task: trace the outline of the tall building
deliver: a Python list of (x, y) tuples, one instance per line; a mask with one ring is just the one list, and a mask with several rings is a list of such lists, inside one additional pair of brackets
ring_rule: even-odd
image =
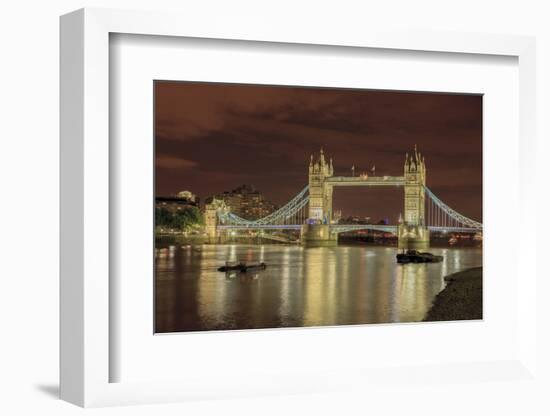
[(213, 196), (217, 199), (223, 200), (227, 206), (231, 208), (231, 212), (247, 220), (255, 220), (266, 216), (273, 212), (276, 208), (276, 206), (265, 198), (262, 194), (251, 185), (242, 185), (230, 191), (226, 191), (221, 194)]

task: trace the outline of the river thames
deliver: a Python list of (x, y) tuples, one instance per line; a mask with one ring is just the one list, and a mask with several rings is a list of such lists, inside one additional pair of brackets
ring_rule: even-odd
[[(373, 246), (344, 246), (317, 248), (305, 248), (301, 246), (271, 245), (170, 245), (158, 251), (155, 261), (155, 309), (156, 332), (171, 332), (292, 327), (410, 322), (422, 321), (434, 298), (445, 287), (444, 276), (465, 269), (482, 265), (482, 248), (433, 248), (429, 251), (445, 257), (442, 263), (397, 265), (395, 260), (396, 248)], [(269, 266), (264, 270), (247, 273), (223, 273), (216, 270), (227, 261), (264, 262)]]

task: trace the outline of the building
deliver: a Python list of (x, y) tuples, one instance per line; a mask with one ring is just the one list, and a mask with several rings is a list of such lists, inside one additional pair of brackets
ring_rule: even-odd
[(347, 216), (349, 217), (341, 217), (339, 220), (339, 224), (352, 224), (356, 225), (365, 224), (371, 224), (371, 218), (369, 217), (351, 216)]
[(231, 212), (238, 216), (248, 220), (255, 220), (266, 216), (273, 212), (276, 208), (276, 206), (265, 198), (260, 192), (251, 185), (242, 185), (230, 191), (226, 191), (221, 194), (214, 196), (215, 199), (222, 200), (231, 210)]
[(185, 199), (191, 202), (199, 203), (199, 200), (197, 196), (191, 192), (187, 190), (183, 191), (181, 191), (176, 194), (177, 199), (178, 198)]
[(185, 207), (192, 206), (199, 207), (199, 200), (194, 194), (189, 191), (183, 191), (173, 196), (157, 196), (155, 199), (155, 208), (164, 208), (173, 213)]

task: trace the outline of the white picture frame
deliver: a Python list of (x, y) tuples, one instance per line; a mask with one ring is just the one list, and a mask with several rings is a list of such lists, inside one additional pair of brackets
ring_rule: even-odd
[[(330, 45), (338, 47), (376, 48), (447, 53), (500, 55), (516, 57), (519, 63), (520, 213), (535, 212), (534, 185), (531, 181), (535, 167), (535, 42), (533, 38), (515, 36), (457, 33), (402, 32), (367, 29), (332, 32), (323, 27), (312, 25), (306, 33), (296, 27), (283, 27), (263, 21), (243, 21), (238, 24), (220, 19), (207, 26), (189, 16), (175, 14), (96, 9), (83, 9), (61, 17), (61, 319), (61, 398), (81, 406), (98, 406), (176, 401), (214, 397), (234, 397), (276, 393), (323, 392), (341, 388), (341, 378), (350, 378), (357, 386), (372, 385), (396, 375), (396, 370), (384, 369), (372, 370), (367, 373), (341, 369), (333, 370), (332, 377), (322, 381), (313, 373), (296, 375), (289, 371), (267, 379), (236, 383), (230, 388), (224, 388), (222, 382), (213, 387), (210, 380), (193, 379), (193, 383), (183, 382), (111, 383), (109, 373), (110, 363), (117, 358), (110, 349), (110, 290), (109, 229), (110, 225), (109, 188), (109, 37), (111, 33), (289, 43), (311, 45)], [(413, 378), (430, 379), (437, 373), (474, 382), (484, 379), (472, 375), (479, 371), (505, 375), (509, 379), (521, 380), (536, 375), (536, 306), (535, 301), (536, 273), (533, 261), (527, 261), (517, 296), (519, 328), (517, 356), (505, 361), (460, 364), (450, 362), (436, 366), (418, 366)], [(520, 261), (530, 254), (520, 242), (535, 241), (535, 229), (526, 225), (534, 216), (521, 215), (519, 224), (525, 231), (520, 238), (518, 254)], [(405, 379), (410, 369), (398, 375)]]

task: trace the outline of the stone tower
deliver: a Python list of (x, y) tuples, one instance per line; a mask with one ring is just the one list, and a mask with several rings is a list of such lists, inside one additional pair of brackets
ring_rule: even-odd
[(424, 159), (420, 152), (418, 152), (415, 144), (414, 153), (410, 156), (407, 154), (405, 159), (404, 172), (405, 183), (404, 188), (404, 217), (398, 228), (399, 247), (407, 249), (424, 249), (429, 247), (429, 231), (425, 224), (425, 195), (426, 169)]
[(333, 175), (333, 169), (332, 158), (328, 163), (325, 159), (323, 150), (321, 147), (319, 159), (315, 162), (312, 154), (309, 166), (309, 219), (317, 221), (323, 224), (330, 224), (332, 217), (332, 187), (325, 185), (325, 180)]
[(331, 233), (330, 226), (332, 218), (332, 187), (325, 183), (327, 179), (333, 175), (333, 167), (332, 158), (328, 163), (325, 159), (323, 150), (321, 148), (319, 158), (315, 163), (313, 154), (311, 157), (309, 167), (309, 217), (307, 223), (302, 225), (301, 230), (301, 238), (304, 245), (311, 246), (332, 246), (337, 244), (337, 233)]
[(424, 159), (417, 149), (415, 144), (414, 154), (410, 157), (407, 153), (406, 157), (404, 169), (405, 184), (404, 191), (404, 222), (412, 225), (424, 225), (425, 200), (426, 169)]
[(218, 242), (217, 241), (220, 236), (218, 228), (218, 214), (226, 214), (230, 212), (230, 210), (227, 206), (224, 201), (219, 199), (213, 198), (211, 202), (206, 204), (204, 213), (205, 217), (205, 231), (208, 237), (210, 243)]

